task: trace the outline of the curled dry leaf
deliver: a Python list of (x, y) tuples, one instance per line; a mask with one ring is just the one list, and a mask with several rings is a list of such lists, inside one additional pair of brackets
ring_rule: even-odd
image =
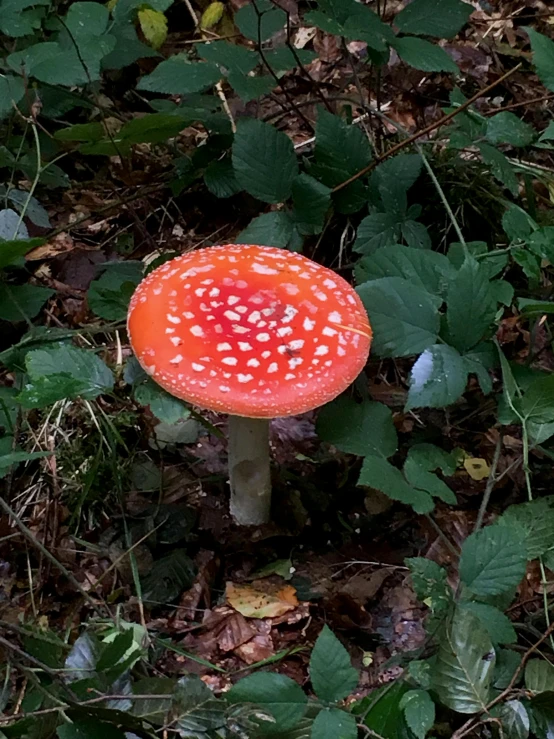
[(228, 581), (226, 588), (226, 598), (230, 605), (245, 617), (261, 619), (266, 618), (276, 618), (293, 609), (298, 605), (295, 588), (288, 584), (282, 579), (267, 579), (255, 581), (249, 584), (237, 585)]
[(75, 247), (74, 241), (68, 233), (62, 232), (55, 236), (46, 243), (32, 250), (25, 255), (26, 261), (38, 261), (55, 257), (70, 251)]

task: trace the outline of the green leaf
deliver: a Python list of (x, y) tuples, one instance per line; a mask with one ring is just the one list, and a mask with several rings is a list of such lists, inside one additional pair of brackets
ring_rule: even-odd
[(548, 496), (529, 502), (509, 506), (498, 520), (498, 524), (508, 526), (510, 530), (517, 530), (517, 538), (525, 545), (527, 552), (527, 558), (530, 560), (538, 558), (554, 548), (554, 496)]
[[(154, 57), (160, 56), (154, 49), (139, 41), (134, 24), (130, 23), (126, 23), (122, 24), (118, 23), (112, 28), (111, 33), (116, 38), (116, 44), (113, 50), (102, 59), (102, 67), (104, 70), (117, 69), (122, 69), (143, 58)], [(123, 4), (119, 1), (118, 5)]]
[(27, 240), (29, 235), (27, 229), (27, 228), (16, 211), (10, 208), (0, 209), (0, 246), (4, 246), (2, 241), (17, 240)]
[(181, 593), (192, 585), (196, 572), (196, 567), (194, 563), (183, 549), (173, 549), (169, 554), (155, 561), (149, 572), (142, 580), (143, 599), (159, 605), (173, 602)]
[(404, 715), (399, 705), (403, 696), (409, 689), (408, 685), (401, 681), (397, 681), (376, 691), (359, 703), (359, 712), (364, 714), (364, 722), (367, 727), (381, 737), (388, 739), (406, 739), (409, 735), (404, 719)]
[(331, 189), (305, 173), (301, 173), (294, 181), (292, 187), (293, 211), (292, 215), (299, 233), (306, 235), (314, 235), (322, 232), (325, 222), (325, 218), (331, 206)]
[(389, 457), (397, 451), (397, 436), (390, 409), (381, 403), (366, 401), (358, 403), (353, 399), (345, 395), (341, 395), (333, 401), (324, 406), (319, 413), (316, 426), (319, 437), (344, 452), (361, 456), (371, 454)]
[(524, 393), (521, 403), (521, 409), (522, 413), (527, 420), (536, 423), (549, 423), (554, 421), (554, 375), (548, 375), (534, 380), (533, 380)]
[[(163, 725), (167, 715), (172, 706), (172, 698), (177, 686), (177, 681), (173, 679), (162, 677), (150, 677), (137, 680), (133, 683), (132, 688), (133, 692), (136, 696), (141, 695), (151, 695), (151, 698), (137, 698), (132, 701), (130, 712), (133, 716), (144, 719), (157, 725)], [(159, 697), (167, 695), (167, 699)]]
[(377, 166), (371, 176), (371, 184), (375, 186), (379, 189), (381, 196), (384, 202), (386, 194), (397, 192), (401, 192), (406, 193), (415, 183), (421, 174), (423, 163), (420, 154), (399, 154), (384, 161)]
[(357, 739), (358, 733), (355, 717), (351, 714), (337, 708), (324, 708), (316, 717), (313, 723), (311, 731), (311, 739)]
[(462, 607), (468, 609), (478, 618), (482, 625), (486, 630), (491, 640), (494, 645), (503, 644), (511, 644), (517, 642), (517, 634), (509, 618), (499, 609), (488, 604), (476, 602), (462, 602)]
[(435, 497), (439, 498), (449, 505), (457, 505), (457, 498), (452, 491), (434, 472), (441, 464), (441, 456), (449, 458), (447, 469), (449, 474), (453, 474), (454, 470), (451, 465), (450, 456), (438, 448), (428, 444), (420, 444), (411, 448), (403, 468), (404, 474), (408, 482), (416, 488), (424, 491)]
[(425, 251), (396, 244), (383, 247), (374, 252), (371, 257), (363, 257), (356, 265), (355, 271), (357, 284), (385, 277), (399, 277), (409, 281), (413, 285), (435, 296), (439, 296), (445, 292), (449, 280), (455, 273), (448, 259), (445, 255), (432, 251)]
[(410, 386), (406, 406), (406, 410), (418, 407), (432, 407), (437, 408), (446, 406), (455, 402), (462, 396), (466, 386), (468, 371), (463, 359), (457, 350), (446, 344), (438, 344), (426, 350), (422, 353), (413, 366), (410, 375)]
[(353, 246), (353, 250), (364, 255), (371, 255), (382, 248), (395, 246), (400, 239), (402, 223), (396, 214), (375, 212), (364, 218), (359, 224), (355, 242)]
[(167, 19), (164, 14), (156, 10), (149, 8), (144, 8), (138, 11), (138, 18), (141, 30), (145, 38), (154, 49), (159, 49), (164, 43), (167, 37), (168, 29)]
[(274, 78), (269, 75), (261, 75), (255, 76), (245, 75), (240, 72), (233, 71), (228, 76), (228, 81), (243, 102), (248, 102), (252, 100), (257, 99), (267, 94), (273, 90), (276, 85)]
[(55, 294), (55, 291), (48, 288), (27, 284), (19, 285), (8, 285), (5, 283), (0, 283), (0, 319), (15, 322), (35, 318), (42, 308), (44, 304), (51, 296)]
[[(479, 342), (490, 327), (494, 319), (496, 311), (496, 305), (490, 289), (490, 282), (486, 269), (473, 258), (468, 258), (451, 282), (447, 295), (447, 321), (449, 342), (462, 353), (469, 350)], [(467, 320), (470, 315), (472, 320)]]
[(13, 449), (12, 442), (12, 437), (2, 437), (0, 440), (0, 479), (6, 475), (12, 466), (24, 462), (48, 456), (51, 452), (35, 452), (29, 453), (17, 450), (4, 453), (4, 446), (8, 446), (1, 443), (7, 440), (9, 443), (9, 449)]
[(554, 90), (554, 42), (549, 38), (528, 27), (526, 30), (530, 39), (533, 56), (533, 63), (540, 80), (549, 90)]
[(405, 562), (410, 571), (414, 590), (419, 600), (428, 604), (434, 613), (438, 613), (442, 612), (449, 606), (452, 601), (452, 592), (447, 582), (447, 574), (446, 570), (433, 561), (422, 557), (416, 557), (412, 558), (407, 558)]
[(234, 19), (235, 23), (242, 34), (247, 38), (253, 41), (260, 42), (266, 41), (286, 26), (287, 14), (280, 8), (273, 5), (267, 0), (251, 0), (248, 4), (243, 7), (235, 14)]
[(236, 243), (265, 245), (286, 248), (291, 240), (294, 230), (294, 223), (289, 213), (282, 211), (273, 211), (275, 212), (266, 213), (253, 219), (247, 227), (236, 237)]
[(493, 717), (500, 720), (503, 734), (506, 739), (525, 739), (529, 736), (530, 722), (529, 716), (525, 707), (519, 700), (510, 700), (493, 707), (490, 713)]
[(401, 32), (422, 35), (433, 36), (437, 38), (450, 38), (456, 35), (467, 22), (473, 10), (472, 6), (459, 0), (413, 0), (395, 17), (394, 22)]
[(520, 583), (525, 574), (527, 558), (527, 554), (524, 544), (517, 538), (517, 531), (506, 525), (493, 525), (485, 528), (470, 535), (463, 544), (459, 567), (460, 579), (473, 593), (480, 596), (499, 595), (510, 590)]
[(287, 45), (276, 49), (265, 51), (264, 55), (267, 62), (273, 71), (277, 73), (291, 70), (299, 66), (298, 59), (302, 65), (307, 65), (319, 57), (316, 52), (304, 49), (295, 49), (296, 55), (293, 52)]
[(397, 37), (391, 45), (397, 52), (400, 58), (405, 62), (416, 69), (429, 72), (446, 72), (459, 73), (458, 67), (453, 60), (444, 49), (426, 40), (409, 36), (401, 37)]
[(504, 154), (494, 147), (485, 143), (479, 143), (478, 147), (484, 162), (490, 166), (493, 176), (500, 182), (515, 196), (518, 192), (518, 181), (513, 166)]
[(402, 696), (400, 703), (400, 707), (404, 712), (404, 717), (409, 728), (418, 739), (424, 739), (427, 733), (433, 726), (435, 719), (435, 705), (428, 692), (424, 690), (410, 690)]
[(435, 344), (439, 328), (439, 314), (428, 293), (413, 285), (409, 281), (395, 277), (387, 277), (358, 286), (357, 291), (367, 311), (374, 332), (373, 343), (373, 351), (378, 355), (384, 357), (394, 357), (407, 356), (421, 352)]
[(402, 237), (411, 248), (418, 249), (431, 249), (432, 245), (430, 236), (425, 225), (414, 220), (409, 219), (402, 222), (401, 227), (401, 233)]
[(541, 693), (547, 691), (554, 691), (554, 665), (544, 659), (532, 659), (527, 662), (525, 669), (525, 685), (527, 689), (533, 693)]
[(69, 344), (51, 344), (47, 348), (30, 351), (27, 355), (25, 361), (30, 382), (26, 384), (19, 398), (19, 402), (26, 407), (43, 407), (67, 397), (74, 398), (79, 396), (88, 399), (92, 399), (103, 393), (108, 392), (113, 388), (114, 378), (111, 371), (100, 358), (91, 351), (80, 349)]
[(238, 193), (241, 189), (236, 180), (233, 167), (231, 161), (227, 158), (214, 161), (209, 164), (204, 173), (204, 181), (208, 190), (214, 195), (219, 198), (229, 198)]
[(225, 713), (226, 705), (224, 701), (216, 698), (207, 685), (196, 675), (191, 675), (180, 678), (173, 695), (173, 707), (172, 714), (175, 718), (177, 727), (182, 736), (194, 735), (202, 737), (206, 732), (221, 729), (226, 723), (226, 717)]
[(523, 121), (514, 114), (508, 111), (503, 111), (487, 119), (486, 133), (485, 134), (488, 141), (493, 144), (509, 144), (516, 147), (521, 147), (528, 146), (534, 139), (536, 135), (534, 129), (528, 124)]
[(126, 735), (121, 729), (117, 728), (114, 724), (101, 721), (97, 719), (87, 719), (81, 718), (73, 723), (65, 723), (57, 727), (57, 734), (60, 739), (126, 739)]
[(382, 492), (390, 498), (411, 506), (419, 514), (429, 513), (434, 507), (432, 496), (425, 492), (414, 488), (408, 484), (400, 471), (381, 456), (367, 455), (364, 461), (357, 484), (374, 488)]
[(15, 112), (14, 104), (18, 104), (25, 92), (25, 86), (22, 78), (11, 75), (4, 74), (0, 76), (0, 118), (9, 114)]
[(334, 187), (347, 179), (369, 164), (372, 158), (370, 146), (367, 137), (359, 127), (348, 124), (338, 116), (334, 115), (323, 109), (319, 109), (315, 134), (316, 138), (314, 150), (314, 163), (310, 171), (312, 175), (329, 187)]
[(190, 408), (182, 401), (176, 398), (171, 395), (149, 378), (134, 387), (133, 395), (136, 401), (143, 406), (149, 406), (152, 414), (162, 422), (169, 424), (174, 424), (181, 420), (190, 417)]
[(222, 75), (219, 69), (215, 64), (204, 62), (190, 63), (180, 56), (175, 56), (161, 62), (152, 73), (141, 78), (136, 88), (147, 92), (181, 95), (200, 92), (213, 86), (219, 81)]
[(289, 137), (272, 126), (259, 120), (245, 119), (239, 123), (232, 149), (233, 165), (237, 181), (241, 187), (253, 196), (267, 203), (278, 203), (286, 200), (291, 196), (292, 184), (298, 173), (298, 165), (293, 145)]
[(209, 43), (196, 45), (196, 49), (199, 55), (205, 60), (219, 66), (223, 73), (227, 74), (232, 71), (239, 72), (246, 75), (254, 69), (259, 63), (259, 57), (256, 52), (239, 45), (223, 40), (220, 40)]
[(469, 611), (462, 608), (457, 608), (451, 620), (442, 631), (439, 640), (439, 648), (431, 675), (431, 686), (438, 696), (441, 703), (459, 713), (472, 714), (485, 709), (490, 697), (490, 684), (495, 661), (492, 644), (485, 629), (477, 618)]
[(94, 280), (91, 284), (87, 294), (87, 299), (89, 307), (96, 315), (109, 321), (122, 321), (126, 319), (130, 299), (136, 287), (142, 279), (143, 269), (143, 263), (136, 261), (127, 261), (129, 262), (114, 263), (107, 266), (100, 277)]
[(121, 633), (116, 634), (114, 639), (104, 644), (96, 664), (96, 669), (98, 672), (109, 671), (116, 667), (117, 665), (127, 653), (133, 644), (134, 640), (133, 630), (129, 629)]
[(3, 197), (7, 197), (15, 207), (20, 214), (23, 213), (34, 224), (43, 228), (52, 228), (46, 211), (36, 198), (32, 196), (26, 191), (13, 188), (6, 190), (6, 188), (0, 186), (0, 190)]
[(358, 684), (359, 676), (357, 671), (352, 667), (350, 655), (326, 624), (318, 636), (310, 657), (309, 669), (312, 686), (318, 698), (322, 701), (332, 703), (343, 699), (351, 694)]
[(527, 239), (535, 229), (538, 229), (538, 225), (525, 210), (514, 204), (510, 204), (502, 218), (502, 225), (506, 234), (511, 242)]
[(250, 703), (260, 707), (263, 711), (272, 716), (279, 730), (287, 731), (293, 728), (305, 714), (307, 703), (307, 697), (300, 686), (292, 679), (278, 673), (266, 672), (259, 672), (255, 675), (251, 675), (242, 679), (234, 685), (225, 695), (226, 700), (233, 704)]

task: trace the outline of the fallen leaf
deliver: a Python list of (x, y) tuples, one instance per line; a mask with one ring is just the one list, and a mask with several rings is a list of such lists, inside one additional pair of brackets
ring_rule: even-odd
[(239, 585), (228, 582), (226, 588), (226, 596), (229, 603), (234, 609), (246, 617), (260, 619), (278, 617), (295, 608), (298, 604), (295, 587), (285, 584), (283, 580), (273, 580), (267, 579), (262, 581), (258, 580), (249, 584)]
[(476, 481), (480, 481), (488, 477), (490, 473), (490, 468), (485, 459), (479, 458), (467, 457), (464, 459), (463, 466), (471, 478)]

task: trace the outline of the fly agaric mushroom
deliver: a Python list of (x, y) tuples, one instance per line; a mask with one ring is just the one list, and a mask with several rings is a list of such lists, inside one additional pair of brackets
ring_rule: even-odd
[(229, 414), (229, 472), (231, 491), (231, 512), (237, 523), (251, 525), (269, 521), (271, 494), (269, 447), (269, 418), (301, 414), (331, 401), (352, 383), (367, 362), (372, 334), (365, 309), (352, 287), (334, 272), (298, 254), (277, 248), (249, 245), (225, 245), (200, 249), (173, 259), (154, 270), (138, 285), (130, 304), (128, 319), (129, 338), (138, 360), (147, 373), (168, 392), (200, 407)]

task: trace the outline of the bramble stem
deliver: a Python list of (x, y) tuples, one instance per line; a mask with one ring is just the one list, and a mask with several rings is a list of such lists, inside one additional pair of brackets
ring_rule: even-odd
[(269, 442), (269, 419), (239, 417), (230, 415), (228, 420), (229, 446), (229, 472), (231, 492), (230, 508), (231, 514), (236, 522), (241, 525), (257, 525), (269, 522), (271, 501), (271, 488)]

